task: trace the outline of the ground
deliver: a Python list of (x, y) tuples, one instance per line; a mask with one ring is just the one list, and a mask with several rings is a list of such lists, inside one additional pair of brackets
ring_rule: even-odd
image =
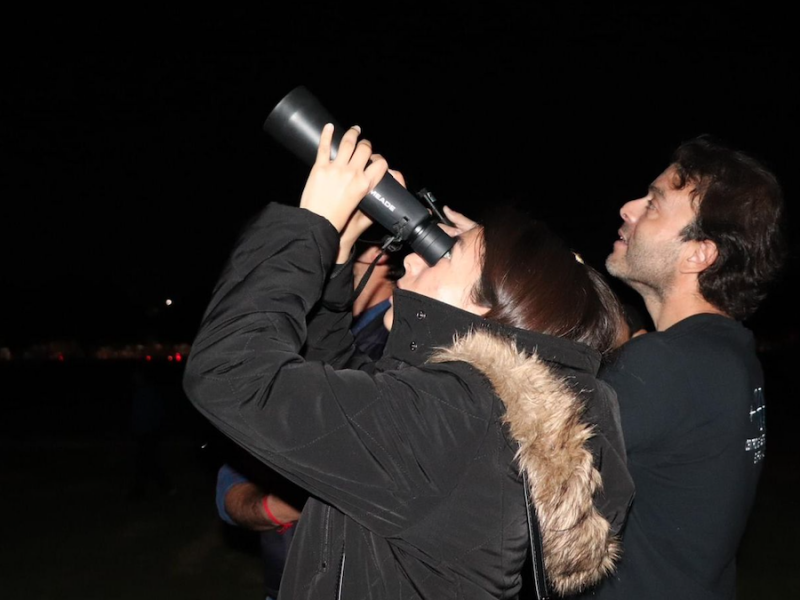
[[(9, 387), (37, 393), (34, 400), (4, 394), (5, 415), (0, 427), (0, 480), (5, 521), (0, 526), (0, 577), (3, 600), (154, 600), (184, 598), (196, 600), (262, 600), (260, 565), (254, 538), (221, 522), (215, 513), (214, 486), (219, 457), (215, 452), (215, 435), (168, 380), (161, 378), (172, 395), (171, 425), (161, 445), (161, 458), (175, 488), (161, 491), (153, 482), (138, 499), (129, 496), (137, 446), (124, 424), (130, 393), (109, 394), (109, 384), (119, 380), (120, 372), (111, 373), (103, 384), (94, 376), (92, 386), (75, 386), (86, 378), (51, 371), (46, 378), (3, 371), (5, 383), (20, 376), (29, 381), (27, 388)], [(795, 513), (800, 488), (799, 453), (788, 443), (775, 445), (768, 454), (756, 505), (739, 555), (739, 600), (800, 597), (800, 578), (796, 570), (800, 522)], [(778, 416), (774, 424), (777, 432), (788, 419)], [(41, 394), (47, 386), (53, 387), (45, 400)]]

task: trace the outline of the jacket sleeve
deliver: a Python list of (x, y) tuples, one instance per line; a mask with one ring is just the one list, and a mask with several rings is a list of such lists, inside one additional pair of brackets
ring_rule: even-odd
[(308, 316), (306, 344), (303, 353), (304, 359), (324, 362), (336, 368), (346, 368), (372, 370), (372, 361), (367, 355), (358, 350), (351, 328), (353, 319), (352, 315), (353, 275), (351, 258), (347, 263), (334, 265), (325, 285), (321, 299)]
[(187, 362), (183, 386), (191, 402), (222, 432), (289, 479), (380, 534), (389, 535), (417, 520), (455, 486), (472, 454), (487, 433), (492, 407), (472, 400), (478, 391), (443, 365), (428, 369), (410, 368), (374, 375), (357, 370), (337, 370), (323, 362), (303, 360), (301, 352), (306, 340), (306, 317), (319, 298), (338, 247), (338, 233), (325, 219), (301, 209), (274, 204), (267, 208), (238, 244), (214, 292)]

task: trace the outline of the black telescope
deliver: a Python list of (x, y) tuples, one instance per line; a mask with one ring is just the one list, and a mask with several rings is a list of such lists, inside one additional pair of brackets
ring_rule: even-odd
[[(451, 249), (455, 241), (438, 226), (438, 219), (430, 213), (417, 198), (387, 173), (374, 189), (360, 202), (359, 209), (394, 235), (398, 241), (407, 242), (415, 253), (432, 266)], [(303, 86), (297, 86), (272, 109), (263, 126), (264, 130), (309, 166), (314, 164), (323, 126), (331, 122), (334, 126), (332, 145), (333, 158), (345, 131), (322, 105), (318, 99)]]

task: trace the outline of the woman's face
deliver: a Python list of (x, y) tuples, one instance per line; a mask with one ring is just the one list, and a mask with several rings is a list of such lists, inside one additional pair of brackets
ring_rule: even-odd
[[(478, 315), (486, 314), (488, 308), (476, 305), (472, 300), (472, 291), (481, 274), (483, 237), (481, 228), (477, 227), (456, 236), (456, 241), (448, 256), (443, 257), (432, 267), (415, 253), (407, 255), (404, 260), (405, 274), (396, 284), (399, 289), (411, 291), (440, 301)], [(389, 308), (384, 319), (385, 327), (390, 328), (393, 321), (393, 308)]]

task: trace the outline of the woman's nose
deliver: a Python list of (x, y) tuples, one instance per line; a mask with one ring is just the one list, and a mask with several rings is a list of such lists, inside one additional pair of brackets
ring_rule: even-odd
[(417, 275), (425, 264), (422, 258), (418, 254), (414, 253), (409, 253), (405, 258), (403, 262), (405, 273), (413, 276)]

